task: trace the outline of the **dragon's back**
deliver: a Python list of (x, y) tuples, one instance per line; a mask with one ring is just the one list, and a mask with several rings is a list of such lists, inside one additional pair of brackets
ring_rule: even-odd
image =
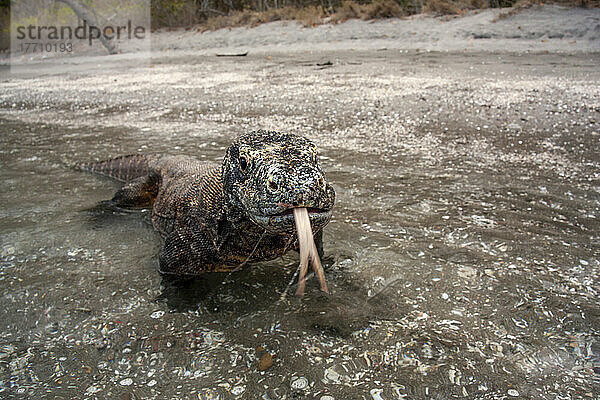
[(221, 209), (222, 190), (221, 167), (213, 163), (200, 161), (190, 156), (178, 155), (168, 155), (135, 154), (110, 159), (102, 161), (78, 164), (77, 168), (125, 182), (123, 188), (117, 192), (112, 201), (116, 206), (129, 207), (145, 207), (152, 206), (152, 223), (164, 238), (174, 229), (176, 219), (190, 210), (200, 211), (208, 216), (217, 216)]
[(163, 157), (158, 155), (144, 154), (131, 154), (100, 161), (79, 163), (74, 166), (77, 169), (90, 172), (100, 175), (109, 177), (122, 182), (127, 182), (145, 176), (149, 174), (149, 165)]
[(159, 178), (157, 195), (153, 204), (153, 224), (162, 236), (166, 236), (173, 230), (176, 219), (190, 210), (200, 210), (208, 215), (215, 215), (220, 211), (222, 195), (221, 167), (209, 162), (203, 162), (188, 156), (164, 156), (149, 163), (149, 172)]

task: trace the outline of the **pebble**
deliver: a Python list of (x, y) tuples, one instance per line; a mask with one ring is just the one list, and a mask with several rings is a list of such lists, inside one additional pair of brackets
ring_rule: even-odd
[(6, 256), (15, 254), (15, 247), (11, 246), (7, 246), (2, 249), (2, 253), (0, 255), (4, 256), (4, 257)]
[(87, 388), (86, 393), (87, 394), (89, 395), (97, 393), (101, 391), (101, 389), (99, 387), (95, 386), (91, 386)]
[(150, 316), (154, 319), (158, 319), (164, 316), (165, 312), (161, 310), (153, 312)]
[(205, 400), (219, 400), (220, 398), (219, 392), (215, 390), (211, 389), (206, 389), (199, 393), (197, 395), (198, 399)]
[(308, 381), (306, 378), (302, 377), (300, 377), (292, 382), (291, 385), (292, 389), (300, 390), (304, 389), (308, 387)]
[(245, 392), (246, 389), (245, 386), (241, 385), (239, 386), (234, 386), (231, 390), (231, 392), (232, 394), (237, 396), (240, 395)]
[(10, 356), (12, 354), (16, 352), (16, 348), (13, 346), (9, 344), (8, 345), (4, 345), (0, 347), (0, 359), (6, 358)]
[(324, 372), (324, 376), (326, 380), (336, 383), (340, 381), (340, 375), (332, 368), (327, 368)]
[(147, 383), (147, 386), (152, 387), (156, 385), (157, 383), (157, 381), (153, 379), (151, 380)]
[(458, 269), (458, 274), (461, 278), (466, 279), (472, 279), (476, 278), (477, 274), (477, 272), (474, 268), (466, 266), (463, 266)]
[(335, 400), (334, 397), (333, 397), (329, 395), (323, 395), (325, 396), (321, 396), (320, 399), (321, 400)]
[(130, 386), (133, 382), (134, 381), (130, 378), (126, 378), (122, 380), (121, 379), (120, 384), (123, 386)]
[(260, 371), (264, 371), (268, 369), (273, 365), (273, 361), (272, 356), (271, 354), (267, 352), (268, 353), (263, 354), (259, 362), (258, 370)]
[(380, 394), (384, 391), (381, 389), (371, 389), (370, 392), (371, 395), (373, 400), (383, 400), (383, 399)]
[(519, 396), (519, 392), (517, 390), (513, 389), (509, 389), (508, 391), (508, 395), (515, 397), (518, 397)]

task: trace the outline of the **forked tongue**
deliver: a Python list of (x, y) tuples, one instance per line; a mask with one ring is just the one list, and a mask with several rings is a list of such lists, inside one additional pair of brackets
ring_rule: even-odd
[(324, 273), (314, 240), (307, 208), (294, 208), (293, 210), (300, 251), (300, 269), (298, 287), (295, 295), (304, 296), (306, 275), (310, 261), (313, 269), (319, 281), (321, 290), (329, 294), (328, 289), (325, 279)]

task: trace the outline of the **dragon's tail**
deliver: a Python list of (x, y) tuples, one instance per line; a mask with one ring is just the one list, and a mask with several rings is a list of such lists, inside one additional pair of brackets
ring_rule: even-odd
[(79, 163), (74, 166), (77, 170), (87, 171), (112, 178), (121, 181), (126, 182), (149, 174), (149, 162), (157, 156), (139, 154), (133, 154), (97, 162)]

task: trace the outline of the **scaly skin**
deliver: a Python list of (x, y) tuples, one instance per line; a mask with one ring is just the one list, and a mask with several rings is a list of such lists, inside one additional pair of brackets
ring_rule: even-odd
[(118, 207), (152, 207), (152, 223), (166, 241), (159, 257), (161, 274), (196, 275), (211, 271), (230, 271), (244, 264), (274, 259), (297, 247), (293, 211), (293, 207), (304, 207), (308, 209), (317, 247), (322, 258), (322, 229), (329, 222), (336, 193), (327, 182), (318, 163), (316, 146), (307, 139), (295, 135), (260, 130), (240, 136), (228, 147), (221, 167), (185, 156), (151, 155), (131, 155), (95, 163), (80, 164), (79, 168), (124, 181), (125, 185), (116, 193), (111, 202)]

